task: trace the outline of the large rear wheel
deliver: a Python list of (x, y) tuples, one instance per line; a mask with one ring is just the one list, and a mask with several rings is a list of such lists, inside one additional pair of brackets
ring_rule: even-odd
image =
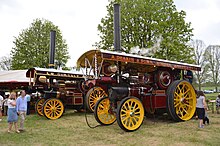
[(97, 101), (101, 98), (108, 95), (106, 93), (101, 87), (94, 87), (92, 88), (88, 91), (86, 95), (85, 102), (86, 105), (88, 110), (92, 112), (94, 112), (95, 105)]
[(111, 110), (110, 106), (110, 102), (108, 97), (104, 97), (100, 99), (96, 102), (96, 104), (94, 110), (94, 114), (97, 122), (101, 124), (102, 125), (109, 125), (113, 124), (116, 120), (116, 118), (115, 113)]
[(173, 120), (178, 121), (185, 121), (190, 120), (193, 116), (195, 112), (196, 108), (196, 95), (195, 91), (193, 87), (188, 81), (182, 80), (176, 80), (178, 81), (174, 81), (169, 87), (167, 91), (167, 107), (169, 114), (172, 118)]
[(42, 108), (45, 101), (45, 99), (44, 98), (40, 98), (40, 100), (39, 98), (35, 104), (35, 111), (36, 111), (38, 115), (43, 116)]
[(121, 129), (122, 129), (129, 132), (134, 131), (140, 128), (144, 119), (144, 110), (142, 102), (137, 98), (135, 97), (126, 97), (120, 102), (118, 107), (117, 109), (117, 113), (116, 118), (117, 116), (117, 122)]
[(51, 98), (47, 100), (46, 100), (43, 106), (43, 113), (46, 118), (54, 120), (60, 118), (62, 115), (64, 111), (64, 106), (61, 100), (55, 98)]

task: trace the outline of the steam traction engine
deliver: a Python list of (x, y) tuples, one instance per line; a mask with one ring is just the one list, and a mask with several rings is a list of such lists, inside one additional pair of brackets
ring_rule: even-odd
[[(190, 119), (193, 117), (196, 107), (196, 93), (191, 83), (184, 79), (185, 71), (200, 71), (200, 66), (189, 64), (158, 59), (123, 53), (100, 50), (91, 50), (86, 52), (78, 59), (77, 64), (80, 67), (89, 69), (86, 73), (93, 72), (95, 75), (93, 79), (87, 79), (86, 83), (103, 80), (106, 81), (105, 85), (107, 94), (105, 95), (96, 102), (94, 110), (96, 120), (103, 125), (111, 125), (117, 120), (118, 125), (125, 131), (133, 131), (138, 129), (142, 124), (145, 114), (149, 114), (161, 112), (166, 112), (176, 121), (185, 121)], [(89, 74), (85, 75), (89, 77)]]
[(83, 106), (83, 95), (81, 91), (79, 90), (79, 86), (80, 82), (84, 80), (82, 73), (78, 72), (67, 71), (63, 71), (54, 69), (36, 68), (32, 68), (27, 71), (26, 76), (31, 79), (30, 80), (30, 84), (29, 84), (32, 91), (37, 91), (41, 93), (41, 98), (36, 102), (35, 107), (36, 112), (41, 116), (45, 116), (49, 119), (57, 119), (62, 116), (63, 112), (64, 112), (65, 108), (70, 108), (79, 110), (84, 107)]

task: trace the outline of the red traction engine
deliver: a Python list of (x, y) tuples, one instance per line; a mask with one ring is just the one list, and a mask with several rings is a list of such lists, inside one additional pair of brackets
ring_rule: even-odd
[[(189, 120), (193, 117), (196, 107), (196, 94), (193, 86), (185, 77), (186, 72), (200, 71), (200, 66), (178, 62), (177, 62), (134, 55), (103, 50), (91, 50), (85, 53), (77, 60), (77, 65), (82, 68), (88, 68), (94, 75), (92, 82), (96, 82), (96, 81), (104, 83), (106, 94), (97, 100), (94, 106), (94, 112), (97, 122), (103, 125), (112, 125), (116, 120), (120, 128), (126, 131), (135, 131), (141, 126), (145, 115), (148, 114), (157, 114), (166, 112), (176, 121), (184, 121)], [(106, 79), (111, 82), (105, 82)], [(96, 89), (99, 88), (97, 83)], [(87, 83), (91, 81), (88, 79)]]
[(79, 72), (65, 71), (53, 69), (39, 68), (30, 68), (26, 73), (26, 77), (30, 78), (29, 86), (32, 91), (35, 92), (40, 92), (41, 94), (40, 98), (37, 101), (35, 105), (35, 111), (41, 116), (45, 116), (46, 118), (54, 120), (60, 118), (63, 114), (65, 110), (65, 108), (69, 108), (79, 110), (84, 108), (84, 103), (83, 105), (84, 100), (83, 95), (79, 88), (79, 86), (80, 82), (84, 81), (84, 79), (83, 74)]

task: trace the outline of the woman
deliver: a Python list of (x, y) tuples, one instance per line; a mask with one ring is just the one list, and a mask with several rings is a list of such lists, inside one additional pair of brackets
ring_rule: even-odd
[(205, 96), (203, 92), (202, 91), (198, 91), (197, 93), (198, 95), (197, 97), (196, 110), (199, 121), (199, 128), (204, 128), (203, 121), (205, 114), (205, 108), (207, 108), (207, 105), (205, 100)]
[(8, 133), (11, 133), (12, 127), (14, 122), (14, 124), (16, 133), (20, 133), (20, 131), (19, 131), (17, 126), (18, 116), (16, 110), (16, 93), (14, 92), (12, 92), (9, 97), (8, 102), (8, 116), (7, 120), (9, 124), (8, 131)]

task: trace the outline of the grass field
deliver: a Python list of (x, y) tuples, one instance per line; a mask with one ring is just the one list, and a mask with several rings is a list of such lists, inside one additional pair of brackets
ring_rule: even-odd
[[(34, 114), (27, 117), (26, 125), (26, 131), (19, 134), (15, 133), (7, 133), (7, 127), (6, 116), (0, 124), (0, 146), (9, 145), (31, 145), (35, 146), (54, 145), (79, 145), (83, 146), (102, 145), (112, 146), (117, 145), (131, 145), (135, 146), (148, 145), (152, 146), (156, 145), (160, 145), (164, 146), (168, 145), (179, 146), (192, 146), (197, 145), (201, 146), (205, 145), (216, 146), (220, 144), (220, 114), (212, 114), (209, 111), (209, 115), (211, 123), (203, 129), (198, 129), (198, 121), (194, 119), (186, 122), (182, 122), (176, 123), (169, 119), (166, 115), (158, 117), (147, 117), (144, 121), (142, 127), (138, 130), (130, 133), (122, 131), (116, 123), (110, 126), (103, 126), (92, 129), (87, 126), (85, 120), (84, 113), (75, 113), (71, 110), (68, 110), (60, 119), (52, 121)], [(88, 119), (90, 124), (94, 126), (98, 124), (93, 117), (93, 115), (88, 115)]]
[(206, 98), (210, 100), (215, 100), (219, 93), (214, 93), (210, 94), (205, 94)]

